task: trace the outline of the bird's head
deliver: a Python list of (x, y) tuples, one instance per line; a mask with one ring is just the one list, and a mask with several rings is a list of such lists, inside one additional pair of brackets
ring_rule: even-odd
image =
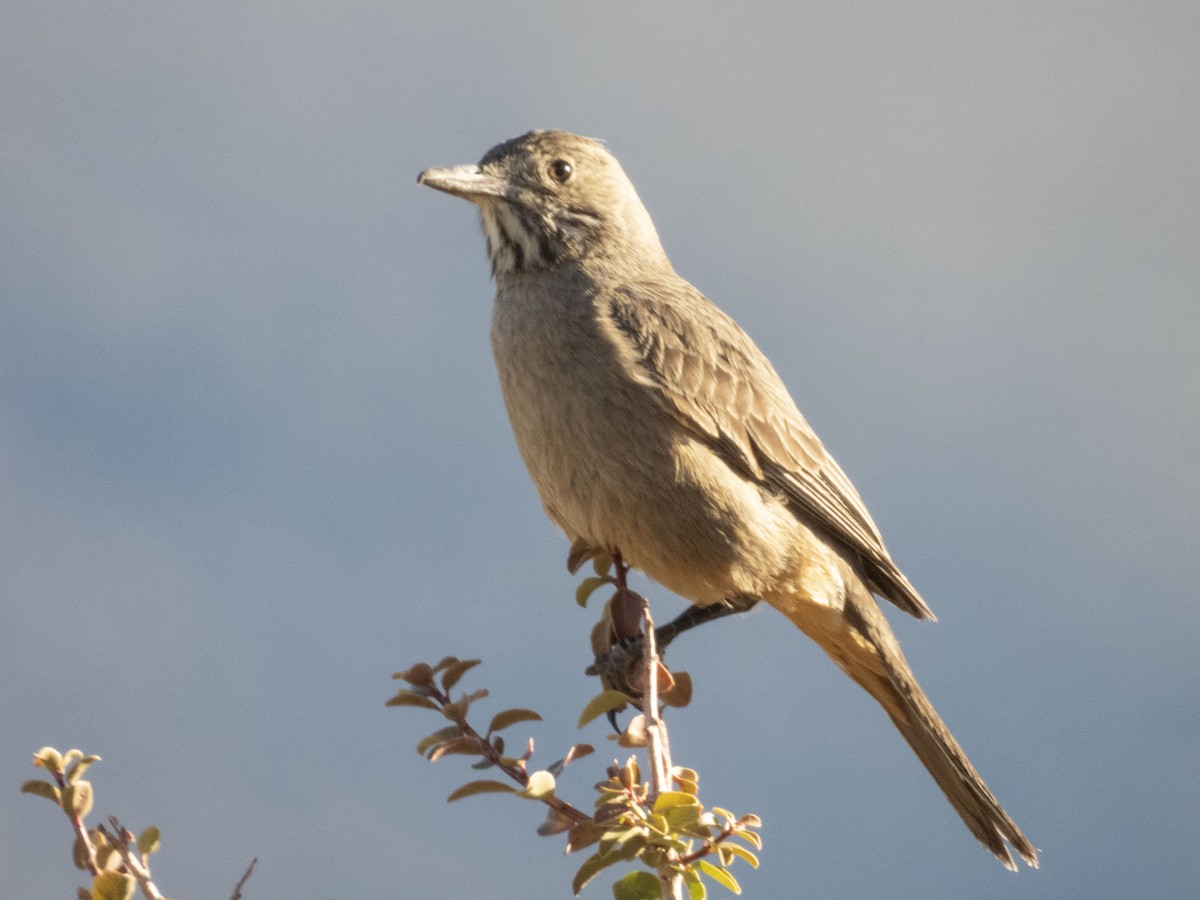
[(468, 200), (478, 205), (494, 274), (499, 276), (593, 258), (665, 266), (667, 261), (652, 222), (619, 162), (599, 141), (559, 131), (533, 131), (491, 148), (478, 164), (426, 169), (417, 182)]

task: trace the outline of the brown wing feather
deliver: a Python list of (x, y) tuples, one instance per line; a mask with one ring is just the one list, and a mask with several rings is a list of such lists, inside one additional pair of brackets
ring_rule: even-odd
[(857, 492), (800, 413), (771, 364), (740, 327), (691, 286), (681, 280), (669, 284), (645, 283), (612, 293), (601, 306), (641, 368), (646, 383), (656, 388), (667, 410), (685, 427), (705, 440), (737, 471), (786, 497), (801, 519), (857, 558), (872, 590), (919, 619), (933, 619), (933, 614), (890, 557), (880, 534)]

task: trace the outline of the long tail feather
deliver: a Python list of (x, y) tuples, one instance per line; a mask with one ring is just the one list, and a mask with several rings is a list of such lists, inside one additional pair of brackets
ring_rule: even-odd
[(799, 601), (796, 595), (768, 599), (806, 634), (815, 640), (846, 673), (869, 692), (882, 706), (974, 836), (1010, 870), (1018, 868), (1009, 844), (1030, 867), (1038, 867), (1038, 853), (997, 801), (918, 685), (878, 604), (862, 582), (852, 576), (843, 580), (850, 585), (844, 608)]
[(853, 596), (846, 610), (851, 623), (876, 650), (885, 677), (868, 678), (869, 684), (857, 678), (879, 702), (975, 837), (1008, 868), (1015, 871), (1017, 866), (1008, 845), (1012, 846), (1030, 867), (1038, 867), (1037, 851), (998, 802), (917, 683), (885, 618), (872, 597)]

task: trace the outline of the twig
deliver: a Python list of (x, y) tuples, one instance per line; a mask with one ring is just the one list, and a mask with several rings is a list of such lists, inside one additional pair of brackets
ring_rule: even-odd
[[(481, 749), (481, 754), (512, 779), (523, 787), (528, 787), (529, 777), (523, 766), (513, 765), (504, 761), (503, 756), (492, 743), (477, 732), (464, 718), (453, 720), (465, 736), (477, 741)], [(538, 799), (561, 815), (577, 824), (588, 821), (592, 821), (592, 817), (553, 794)], [(429, 697), (443, 707), (451, 702), (451, 698), (431, 682), (425, 688)]]
[(717, 852), (717, 847), (722, 843), (728, 840), (738, 833), (738, 829), (733, 826), (728, 826), (711, 839), (702, 842), (701, 846), (694, 851), (681, 857), (679, 861), (686, 866), (698, 860)]
[[(100, 871), (97, 861), (95, 848), (82, 817), (75, 813), (68, 812), (67, 815), (72, 824), (76, 837), (80, 842), (86, 854), (86, 866), (89, 873), (94, 878)], [(66, 789), (67, 784), (64, 771), (60, 769), (50, 771), (61, 792)]]
[(115, 816), (110, 816), (109, 820), (115, 832), (110, 834), (102, 824), (99, 828), (120, 856), (128, 872), (137, 881), (146, 900), (166, 900), (151, 879), (149, 870), (129, 847), (129, 841), (133, 840), (133, 834), (122, 827)]
[[(672, 768), (666, 727), (659, 715), (658, 688), (658, 670), (660, 665), (655, 640), (654, 624), (647, 601), (643, 601), (643, 615), (645, 623), (646, 639), (647, 691), (642, 710), (646, 720), (647, 754), (650, 770), (650, 793), (647, 802), (651, 809), (660, 793), (670, 789)], [(678, 854), (672, 851), (663, 854), (656, 869), (661, 896), (670, 900), (684, 900), (683, 878), (678, 865)]]
[(244, 873), (236, 884), (233, 893), (229, 900), (241, 900), (242, 896), (241, 890), (252, 874), (258, 861), (257, 858), (253, 858)]
[(670, 788), (671, 761), (666, 727), (659, 715), (658, 684), (658, 669), (660, 664), (655, 639), (654, 622), (650, 613), (648, 603), (644, 602), (643, 613), (646, 630), (646, 674), (647, 692), (644, 707), (648, 743), (647, 750), (650, 766), (650, 792), (649, 803), (653, 804), (659, 793)]

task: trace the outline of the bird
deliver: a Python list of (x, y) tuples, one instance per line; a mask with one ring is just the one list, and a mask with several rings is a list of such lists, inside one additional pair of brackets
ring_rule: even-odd
[(859, 494), (800, 412), (775, 368), (742, 328), (674, 270), (645, 207), (617, 159), (603, 142), (562, 131), (535, 130), (496, 145), (477, 164), (425, 169), (417, 183), (470, 201), (478, 208), (495, 286), (490, 338), (506, 410), (522, 457), (548, 516), (575, 545), (609, 552), (692, 604), (690, 611), (719, 616), (764, 601), (787, 617), (880, 704), (974, 836), (1010, 870), (1018, 869), (1012, 851), (1037, 868), (1038, 852), (994, 797), (918, 684), (875, 597), (879, 596), (917, 619), (934, 619), (930, 608), (896, 565)]

